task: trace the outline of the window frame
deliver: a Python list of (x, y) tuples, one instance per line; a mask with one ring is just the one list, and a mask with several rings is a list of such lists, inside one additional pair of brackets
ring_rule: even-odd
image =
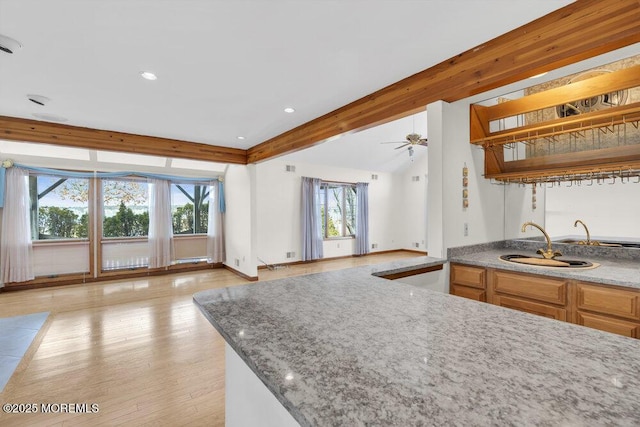
[[(211, 207), (211, 196), (209, 188), (212, 185), (208, 182), (194, 182), (174, 181), (170, 181), (170, 187), (173, 191), (173, 186), (190, 185), (197, 186), (206, 188), (206, 192), (205, 197), (208, 205), (208, 209), (212, 208)], [(172, 202), (171, 210), (172, 220), (172, 230), (174, 238), (182, 236), (206, 236), (208, 233), (208, 210), (207, 213), (207, 226), (205, 230), (197, 233), (176, 233), (176, 231), (173, 227), (173, 214), (174, 216), (173, 207), (173, 199)], [(194, 203), (194, 210), (193, 225), (194, 231), (196, 227), (195, 208), (195, 201)], [(181, 191), (184, 195), (184, 188), (178, 191)], [(193, 195), (195, 199), (195, 194)]]
[[(92, 204), (93, 180), (89, 178), (80, 178), (66, 177), (53, 174), (29, 171), (29, 197), (31, 203), (31, 177), (36, 177), (36, 192), (37, 190), (37, 179), (40, 177), (49, 177), (60, 180), (61, 179), (67, 180), (72, 179), (87, 179), (87, 188), (88, 194), (86, 203), (87, 227), (87, 237), (68, 237), (62, 238), (40, 239), (39, 223), (35, 225), (38, 234), (38, 238), (34, 240), (33, 231), (33, 225), (32, 206), (29, 207), (29, 215), (31, 231), (32, 232), (31, 239), (32, 245), (48, 245), (90, 242), (92, 241), (93, 225), (93, 211)], [(41, 207), (38, 199), (36, 201), (38, 211)], [(50, 190), (54, 191), (55, 189)]]
[[(355, 231), (357, 215), (354, 215), (353, 221), (354, 229), (354, 234), (347, 234), (347, 214), (346, 189), (353, 189), (354, 195), (356, 194), (356, 184), (321, 180), (320, 185), (320, 196), (322, 199), (322, 205), (324, 206), (325, 210), (324, 218), (321, 217), (323, 224), (323, 240), (336, 240), (355, 239)], [(333, 187), (342, 187), (341, 207), (340, 207), (342, 215), (341, 228), (341, 236), (328, 236), (328, 222), (329, 218), (328, 209), (329, 189)], [(354, 206), (354, 210), (357, 209), (357, 202)]]
[[(104, 181), (122, 181), (139, 182), (148, 185), (146, 178), (142, 178), (135, 176), (125, 176), (127, 177), (109, 178), (97, 178), (97, 191), (95, 203), (99, 213), (99, 217), (97, 222), (98, 228), (96, 231), (96, 236), (99, 240), (101, 242), (107, 241), (111, 243), (121, 240), (124, 242), (139, 241), (144, 241), (148, 240), (148, 227), (147, 230), (147, 234), (142, 236), (118, 236), (110, 237), (104, 236), (104, 222), (106, 218), (104, 210), (105, 205), (104, 192)], [(147, 190), (147, 208), (149, 201), (148, 187)]]

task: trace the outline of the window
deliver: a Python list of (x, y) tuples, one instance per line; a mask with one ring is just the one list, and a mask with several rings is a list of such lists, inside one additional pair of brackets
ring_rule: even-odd
[(31, 232), (32, 240), (73, 239), (88, 239), (88, 179), (68, 178), (44, 175), (29, 175), (29, 182)]
[(174, 235), (183, 234), (206, 234), (208, 225), (209, 193), (209, 186), (198, 184), (171, 184), (172, 216), (173, 231)]
[(322, 182), (320, 189), (320, 197), (322, 228), (324, 238), (354, 237), (355, 233), (356, 213), (356, 192), (355, 185), (349, 184), (341, 184)]
[(148, 235), (149, 217), (149, 211), (148, 184), (144, 181), (120, 179), (102, 179), (103, 216), (103, 237), (139, 237)]

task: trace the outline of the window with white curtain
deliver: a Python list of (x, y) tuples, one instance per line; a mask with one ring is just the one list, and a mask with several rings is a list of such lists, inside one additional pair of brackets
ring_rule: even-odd
[(173, 231), (174, 235), (195, 234), (206, 234), (208, 227), (209, 197), (209, 184), (171, 183), (171, 207)]
[(33, 241), (39, 241), (69, 239), (88, 239), (89, 184), (87, 178), (69, 178), (57, 176), (34, 174), (29, 174), (29, 187), (31, 236)]

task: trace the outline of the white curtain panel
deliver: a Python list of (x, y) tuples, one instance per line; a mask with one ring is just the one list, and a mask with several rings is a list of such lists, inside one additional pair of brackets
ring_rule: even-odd
[(368, 198), (368, 183), (356, 183), (356, 192), (357, 204), (356, 208), (357, 212), (356, 222), (355, 245), (355, 255), (363, 255), (369, 253), (369, 231)]
[(323, 243), (322, 228), (320, 206), (320, 188), (321, 180), (317, 178), (302, 177), (302, 202), (301, 211), (302, 219), (301, 223), (302, 227), (302, 255), (302, 261), (318, 259), (323, 258)]
[(171, 198), (170, 183), (168, 180), (154, 179), (149, 179), (149, 231), (148, 235), (149, 253), (149, 268), (155, 268), (166, 267), (171, 264), (173, 251), (172, 249), (173, 239), (171, 208)]
[(208, 230), (207, 233), (207, 263), (217, 263), (224, 262), (226, 258), (224, 236), (224, 214), (221, 210), (220, 205), (220, 201), (221, 193), (220, 188), (223, 183), (215, 182), (210, 185), (209, 190)]
[(15, 167), (6, 170), (6, 181), (5, 202), (3, 211), (1, 245), (0, 252), (2, 275), (2, 281), (0, 288), (5, 283), (26, 281), (34, 279), (34, 273), (32, 261), (32, 246), (30, 220), (30, 207), (28, 177), (29, 171)]

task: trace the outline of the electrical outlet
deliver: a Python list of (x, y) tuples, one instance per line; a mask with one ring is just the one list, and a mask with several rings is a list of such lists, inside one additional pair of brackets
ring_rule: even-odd
[(375, 249), (378, 248), (378, 244), (376, 243), (372, 243), (371, 245), (371, 249)]
[(465, 237), (468, 236), (469, 232), (468, 225), (469, 224), (465, 222), (464, 225), (464, 235)]
[(414, 242), (413, 245), (415, 248), (419, 248), (419, 244), (418, 242)]
[(295, 256), (295, 252), (291, 251), (292, 252), (287, 252), (286, 254), (286, 258), (291, 259), (289, 258), (294, 258)]
[(240, 260), (236, 258), (234, 262), (236, 267), (239, 267), (240, 263)]

